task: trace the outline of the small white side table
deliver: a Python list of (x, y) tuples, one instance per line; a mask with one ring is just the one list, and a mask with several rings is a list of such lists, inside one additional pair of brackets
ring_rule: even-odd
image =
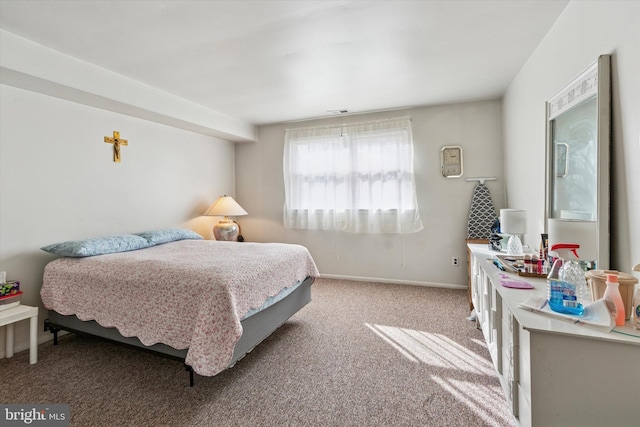
[(37, 363), (37, 335), (38, 313), (38, 307), (35, 307), (23, 305), (18, 305), (18, 306), (8, 309), (0, 311), (0, 327), (6, 325), (6, 357), (9, 358), (14, 356), (14, 323), (26, 319), (30, 319), (30, 353), (29, 360), (31, 365)]

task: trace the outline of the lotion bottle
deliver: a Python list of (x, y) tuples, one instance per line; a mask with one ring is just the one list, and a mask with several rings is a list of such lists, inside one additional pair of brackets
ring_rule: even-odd
[(615, 320), (616, 326), (621, 326), (625, 324), (625, 309), (619, 289), (618, 274), (607, 274), (606, 287), (603, 297), (612, 316)]

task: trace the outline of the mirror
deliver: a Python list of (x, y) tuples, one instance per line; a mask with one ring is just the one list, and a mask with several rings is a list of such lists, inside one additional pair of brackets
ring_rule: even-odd
[(558, 92), (546, 105), (547, 129), (546, 201), (545, 224), (552, 218), (575, 223), (583, 222), (595, 231), (595, 236), (585, 236), (596, 245), (588, 251), (594, 259), (587, 261), (595, 261), (595, 269), (609, 269), (609, 171), (610, 123), (611, 119), (610, 104), (610, 55), (603, 55), (594, 63)]

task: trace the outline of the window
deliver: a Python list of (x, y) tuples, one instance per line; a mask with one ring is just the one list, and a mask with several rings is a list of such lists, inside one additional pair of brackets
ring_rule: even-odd
[(410, 119), (393, 119), (347, 125), (297, 129), (288, 129), (285, 134), (284, 168), (285, 194), (284, 225), (288, 228), (330, 230), (339, 230), (363, 233), (410, 233), (420, 231), (422, 227), (416, 200), (413, 172), (413, 144)]

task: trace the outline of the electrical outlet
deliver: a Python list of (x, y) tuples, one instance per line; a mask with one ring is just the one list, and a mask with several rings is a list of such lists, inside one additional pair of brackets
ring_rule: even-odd
[(452, 256), (452, 265), (454, 266), (458, 266), (459, 264), (459, 262), (458, 257), (454, 256), (453, 258)]

